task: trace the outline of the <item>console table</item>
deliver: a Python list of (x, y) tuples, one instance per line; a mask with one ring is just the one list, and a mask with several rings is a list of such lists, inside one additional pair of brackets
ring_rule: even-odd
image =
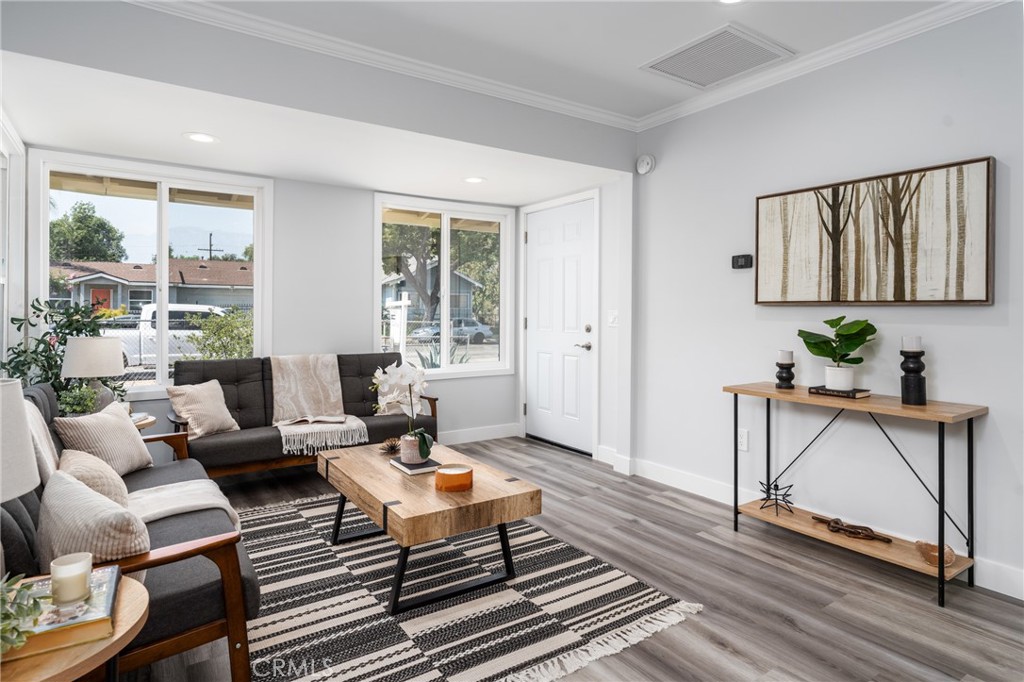
[[(739, 531), (739, 514), (745, 514), (808, 536), (929, 575), (937, 576), (937, 601), (939, 606), (944, 606), (945, 583), (966, 570), (968, 574), (968, 585), (974, 586), (974, 545), (973, 520), (974, 498), (974, 418), (988, 413), (988, 408), (983, 406), (934, 401), (922, 406), (903, 405), (899, 396), (872, 395), (866, 398), (852, 399), (810, 394), (806, 386), (797, 386), (793, 389), (778, 389), (772, 381), (724, 386), (722, 391), (733, 394), (734, 531)], [(813, 521), (811, 512), (793, 506), (793, 513), (783, 512), (777, 516), (772, 508), (762, 508), (763, 499), (757, 499), (742, 505), (739, 501), (738, 462), (739, 456), (738, 427), (738, 401), (740, 395), (766, 399), (766, 491), (778, 480), (845, 411), (867, 413), (938, 506), (937, 542), (940, 565), (945, 541), (945, 522), (947, 518), (967, 542), (968, 557), (956, 556), (953, 564), (941, 570), (926, 563), (917, 551), (913, 542), (897, 538), (890, 543), (849, 538), (842, 534), (829, 532), (825, 524)], [(771, 400), (809, 405), (839, 410), (829, 422), (776, 477), (771, 476)], [(876, 418), (876, 414), (937, 423), (938, 495), (932, 492), (913, 468)], [(967, 515), (966, 530), (961, 529), (945, 510), (945, 430), (946, 424), (967, 422)], [(764, 500), (771, 499), (767, 491)]]

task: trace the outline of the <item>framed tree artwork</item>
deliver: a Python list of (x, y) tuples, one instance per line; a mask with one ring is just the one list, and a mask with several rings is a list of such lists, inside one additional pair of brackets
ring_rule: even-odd
[(882, 305), (931, 304), (991, 304), (993, 299), (994, 158), (986, 157), (757, 198), (757, 264), (755, 302), (759, 304), (849, 304)]

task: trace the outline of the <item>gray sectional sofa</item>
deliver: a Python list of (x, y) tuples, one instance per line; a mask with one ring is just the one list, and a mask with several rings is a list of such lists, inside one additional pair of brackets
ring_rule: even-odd
[[(240, 430), (210, 435), (190, 440), (188, 444), (189, 457), (202, 463), (211, 477), (315, 463), (315, 457), (285, 455), (279, 431), (271, 425), (273, 420), (273, 376), (270, 358), (180, 361), (175, 363), (174, 385), (200, 384), (216, 379), (221, 385), (228, 409), (239, 425)], [(373, 409), (378, 397), (372, 387), (374, 371), (402, 361), (399, 353), (338, 354), (339, 370), (346, 413), (360, 418), (366, 423), (371, 443), (378, 443), (390, 437), (398, 437), (408, 431), (408, 421), (405, 415), (375, 415)], [(437, 434), (437, 399), (424, 397), (430, 407), (430, 413), (417, 416), (414, 427), (424, 427), (436, 440)], [(172, 413), (167, 416), (178, 430), (187, 429), (187, 421)]]
[[(230, 517), (222, 509), (208, 509), (175, 515), (147, 523), (152, 551), (116, 562), (124, 572), (146, 569), (145, 585), (149, 593), (149, 617), (141, 631), (120, 656), (121, 671), (130, 670), (168, 655), (228, 636), (233, 681), (250, 680), (246, 620), (257, 616), (260, 605), (260, 590), (255, 571)], [(39, 566), (35, 543), (43, 485), (37, 490), (2, 504), (0, 523), (5, 571), (32, 576), (48, 572), (48, 566)], [(128, 492), (188, 480), (208, 478), (200, 462), (185, 458), (184, 434), (166, 434), (144, 438), (147, 442), (164, 441), (176, 449), (176, 460), (123, 475)], [(38, 407), (49, 425), (59, 412), (53, 387), (44, 384), (25, 388), (24, 395)], [(59, 453), (64, 447), (51, 425), (51, 436)]]

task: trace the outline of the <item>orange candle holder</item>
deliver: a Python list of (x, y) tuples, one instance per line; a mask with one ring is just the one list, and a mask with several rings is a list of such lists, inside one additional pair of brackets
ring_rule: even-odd
[(469, 465), (458, 463), (451, 463), (447, 464), (442, 464), (435, 472), (435, 489), (442, 492), (459, 492), (468, 490), (472, 488), (473, 480), (473, 470)]

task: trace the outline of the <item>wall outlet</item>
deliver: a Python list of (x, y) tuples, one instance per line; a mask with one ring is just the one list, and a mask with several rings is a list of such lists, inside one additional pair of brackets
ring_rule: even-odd
[(738, 449), (745, 452), (748, 451), (748, 447), (749, 445), (748, 441), (749, 433), (748, 429), (741, 428), (737, 430), (737, 437)]

